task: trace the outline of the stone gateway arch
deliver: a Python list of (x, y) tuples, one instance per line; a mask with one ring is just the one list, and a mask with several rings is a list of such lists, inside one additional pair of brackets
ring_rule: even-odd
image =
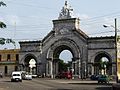
[(54, 77), (59, 73), (58, 69), (59, 69), (58, 65), (60, 53), (64, 50), (69, 50), (72, 54), (73, 58), (72, 59), (72, 64), (73, 76), (81, 78), (81, 76), (83, 76), (87, 77), (94, 74), (97, 75), (99, 74), (104, 72), (106, 74), (111, 75), (115, 75), (116, 73), (116, 66), (115, 59), (116, 61), (115, 54), (115, 45), (114, 47), (115, 40), (113, 36), (109, 37), (90, 37), (83, 32), (80, 28), (80, 22), (79, 18), (73, 18), (71, 13), (72, 11), (72, 9), (68, 6), (67, 2), (66, 2), (60, 13), (59, 17), (57, 20), (53, 20), (53, 27), (52, 31), (48, 33), (48, 34), (43, 40), (33, 41), (23, 41), (19, 42), (20, 44), (20, 48), (19, 65), (19, 69), (21, 70), (25, 70), (30, 71), (29, 62), (31, 59), (35, 61), (34, 74), (41, 75), (49, 76), (53, 78)]

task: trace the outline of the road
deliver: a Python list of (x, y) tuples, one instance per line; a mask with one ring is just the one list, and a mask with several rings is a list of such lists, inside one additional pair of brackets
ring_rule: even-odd
[(11, 83), (10, 78), (6, 77), (8, 78), (0, 78), (0, 90), (112, 90), (112, 85), (110, 84), (98, 84), (97, 81), (87, 81), (73, 80), (69, 80), (57, 79), (39, 78), (35, 78), (32, 80), (24, 80), (21, 82), (12, 82)]

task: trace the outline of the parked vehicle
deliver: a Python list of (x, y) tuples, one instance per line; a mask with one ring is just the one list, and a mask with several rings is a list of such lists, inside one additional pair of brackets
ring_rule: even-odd
[(25, 71), (21, 71), (23, 81), (24, 80), (32, 80), (32, 75)]
[(26, 74), (25, 77), (26, 80), (32, 80), (32, 75), (28, 74)]
[(12, 71), (11, 82), (15, 81), (19, 81), (22, 82), (22, 77), (21, 72), (18, 71), (14, 71), (13, 73)]
[(64, 78), (68, 79), (72, 79), (72, 73), (70, 72), (61, 72), (63, 73), (59, 73), (56, 77), (56, 78), (60, 78), (60, 79)]
[(92, 80), (98, 80), (99, 76), (100, 75), (91, 75), (90, 78)]
[(110, 79), (107, 75), (100, 75), (98, 79), (98, 83), (109, 83)]
[(32, 78), (36, 78), (37, 76), (38, 75), (32, 74)]

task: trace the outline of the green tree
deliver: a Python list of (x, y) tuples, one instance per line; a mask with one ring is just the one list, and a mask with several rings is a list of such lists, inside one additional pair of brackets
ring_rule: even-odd
[(59, 60), (59, 72), (63, 71), (67, 71), (67, 66), (65, 62), (64, 64), (64, 60)]
[(70, 70), (72, 63), (72, 61), (70, 61), (67, 63), (64, 62), (64, 60), (59, 60), (59, 72), (66, 71), (68, 71), (68, 66)]
[[(6, 24), (4, 22), (0, 21), (0, 28), (6, 28)], [(0, 8), (2, 6), (6, 6), (6, 4), (4, 2), (0, 1)]]
[[(6, 43), (13, 43), (15, 47), (15, 42), (11, 39), (0, 38), (0, 44), (2, 45)], [(4, 22), (0, 21), (0, 28), (6, 28), (6, 24)], [(0, 8), (2, 6), (6, 6), (6, 4), (4, 2), (0, 1)]]

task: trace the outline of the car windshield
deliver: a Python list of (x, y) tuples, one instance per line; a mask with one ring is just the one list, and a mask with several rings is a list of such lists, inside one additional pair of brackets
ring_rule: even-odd
[(13, 74), (13, 76), (20, 76), (20, 74)]

